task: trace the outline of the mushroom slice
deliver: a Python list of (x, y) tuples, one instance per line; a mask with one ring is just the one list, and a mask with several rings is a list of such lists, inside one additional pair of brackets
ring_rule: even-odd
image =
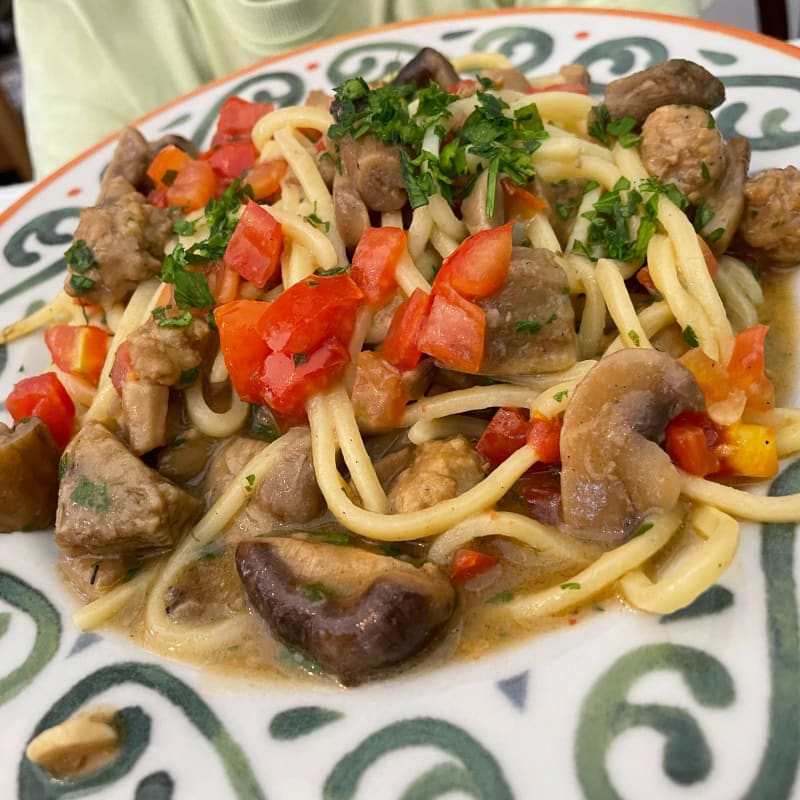
[(700, 65), (684, 59), (672, 59), (611, 82), (606, 87), (604, 101), (613, 119), (631, 115), (640, 125), (654, 109), (666, 104), (693, 105), (710, 110), (720, 105), (725, 100), (725, 91), (723, 83)]
[(565, 415), (561, 436), (562, 472), (561, 483), (563, 519), (567, 526), (582, 537), (616, 543), (630, 536), (645, 515), (653, 510), (670, 508), (677, 502), (680, 489), (678, 473), (667, 454), (658, 446), (668, 422), (683, 411), (700, 410), (705, 406), (702, 392), (688, 369), (666, 353), (649, 349), (626, 349), (602, 359), (578, 385)]
[(276, 636), (289, 645), (297, 648), (346, 685), (360, 683), (374, 673), (409, 660), (429, 644), (451, 616), (456, 601), (453, 587), (443, 573), (431, 563), (418, 568), (403, 561), (352, 547), (310, 542), (299, 538), (277, 537), (264, 540), (241, 541), (236, 548), (236, 566), (251, 604)]
[(408, 62), (402, 67), (395, 77), (393, 82), (398, 85), (412, 84), (419, 88), (423, 88), (432, 82), (438, 84), (443, 90), (448, 91), (460, 80), (459, 76), (452, 64), (443, 54), (433, 48), (424, 47)]

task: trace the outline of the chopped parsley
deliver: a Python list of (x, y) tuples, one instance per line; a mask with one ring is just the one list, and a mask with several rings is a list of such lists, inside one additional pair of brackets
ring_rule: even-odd
[(715, 213), (712, 207), (704, 200), (698, 205), (695, 213), (693, 222), (695, 230), (699, 231), (706, 227), (706, 225), (714, 218)]
[(331, 590), (322, 583), (314, 583), (310, 584), (307, 584), (302, 587), (304, 592), (310, 600), (317, 601), (322, 600), (331, 594)]
[(644, 522), (636, 529), (632, 535), (632, 538), (634, 538), (642, 535), (654, 527), (654, 523)]
[(513, 593), (510, 589), (506, 589), (496, 594), (489, 598), (487, 602), (493, 604), (504, 604), (509, 602), (513, 597)]
[(84, 275), (71, 275), (69, 283), (76, 292), (81, 293), (88, 291), (95, 286), (95, 280)]
[[(445, 122), (452, 116), (449, 107), (455, 97), (433, 83), (421, 89), (408, 85), (389, 84), (371, 89), (362, 78), (351, 78), (337, 88), (331, 110), (337, 122), (329, 128), (328, 135), (339, 146), (340, 140), (349, 135), (355, 139), (370, 133), (387, 145), (400, 145), (401, 171), (412, 209), (426, 205), (430, 196), (438, 192), (451, 203), (468, 195), (478, 174), (488, 170), (486, 212), (490, 217), (494, 212), (497, 177), (502, 172), (518, 185), (526, 185), (535, 173), (530, 157), (547, 135), (535, 102), (511, 112), (508, 104), (494, 94), (479, 90), (476, 95), (477, 105), (460, 126), (450, 131), (451, 138), (443, 142), (438, 157), (422, 148), (427, 130), (433, 130), (441, 140), (445, 138)], [(412, 117), (409, 106), (416, 99), (416, 109)], [(477, 165), (471, 168), (469, 155)]]
[(93, 267), (97, 266), (97, 262), (91, 249), (84, 239), (79, 239), (72, 244), (65, 252), (66, 263), (73, 272), (81, 274)]
[(690, 348), (694, 348), (699, 346), (699, 341), (695, 332), (691, 326), (686, 326), (682, 331), (682, 338)]
[(581, 584), (577, 582), (567, 582), (560, 585), (561, 590), (578, 590), (581, 588)]
[(200, 372), (200, 366), (194, 367), (181, 371), (179, 377), (179, 386), (189, 386), (195, 382)]
[(701, 173), (702, 179), (706, 182), (710, 180), (710, 172), (708, 166), (705, 162), (701, 162)]
[(551, 324), (556, 321), (557, 316), (554, 312), (545, 322), (541, 322), (534, 320), (521, 320), (516, 322), (514, 326), (515, 333), (525, 331), (531, 333), (539, 332), (545, 325)]
[(245, 479), (248, 485), (251, 487), (254, 485), (255, 481), (255, 474), (248, 474)]
[(157, 307), (150, 313), (159, 327), (168, 328), (181, 328), (186, 327), (191, 324), (193, 318), (192, 313), (188, 310), (174, 316), (168, 316), (168, 313), (172, 308), (171, 304), (165, 307)]
[(174, 221), (172, 229), (175, 234), (181, 236), (190, 236), (196, 233), (196, 224), (192, 221), (184, 219)]
[(84, 508), (101, 513), (108, 511), (110, 506), (107, 490), (105, 484), (96, 484), (84, 476), (81, 476), (76, 486), (70, 495), (70, 500)]
[(315, 270), (314, 275), (325, 277), (339, 275), (348, 273), (351, 268), (350, 264), (333, 267), (328, 269), (319, 268)]
[(636, 331), (632, 329), (628, 331), (627, 335), (631, 342), (637, 347), (641, 347), (641, 341), (639, 336)]
[(622, 147), (629, 148), (636, 146), (642, 137), (638, 134), (634, 133), (637, 123), (636, 119), (628, 115), (613, 119), (608, 108), (605, 104), (600, 104), (592, 109), (591, 121), (588, 127), (588, 133), (607, 147), (611, 147), (613, 143), (612, 138), (617, 140)]
[(292, 356), (295, 367), (300, 366), (308, 362), (308, 355), (304, 353), (293, 353)]
[(562, 390), (553, 395), (553, 399), (559, 403), (563, 401), (569, 394), (569, 390)]
[(315, 227), (325, 232), (329, 232), (331, 223), (330, 222), (319, 217), (317, 210), (317, 204), (315, 200), (314, 204), (314, 208), (313, 212), (304, 217), (305, 220)]

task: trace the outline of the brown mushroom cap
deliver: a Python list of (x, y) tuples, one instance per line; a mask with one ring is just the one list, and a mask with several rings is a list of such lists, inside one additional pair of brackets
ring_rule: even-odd
[(450, 582), (433, 563), (418, 568), (399, 560), (351, 547), (312, 542), (290, 537), (276, 537), (271, 539), (242, 541), (236, 549), (236, 566), (251, 604), (278, 638), (301, 651), (346, 685), (359, 683), (374, 673), (405, 661), (421, 651), (435, 636), (451, 616), (455, 605), (455, 594)]
[(451, 63), (443, 54), (431, 47), (424, 47), (408, 62), (403, 66), (394, 78), (394, 84), (412, 84), (419, 88), (423, 88), (433, 81), (437, 84), (446, 92), (459, 81), (459, 76)]
[(656, 350), (631, 348), (620, 351), (601, 360), (578, 385), (565, 415), (561, 436), (562, 472), (562, 506), (564, 522), (582, 537), (617, 542), (630, 536), (646, 514), (655, 509), (671, 507), (677, 502), (680, 490), (678, 473), (668, 456), (658, 445), (668, 422), (683, 411), (703, 409), (704, 403), (702, 392), (688, 369), (669, 355)]
[(725, 100), (725, 89), (721, 81), (700, 65), (684, 59), (672, 59), (611, 82), (606, 87), (604, 101), (613, 119), (629, 115), (641, 124), (653, 110), (665, 104), (693, 105), (710, 110), (720, 105)]

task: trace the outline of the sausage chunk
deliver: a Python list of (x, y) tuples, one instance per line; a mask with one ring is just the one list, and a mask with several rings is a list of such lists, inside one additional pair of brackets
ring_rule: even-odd
[(648, 116), (642, 128), (640, 151), (644, 167), (664, 184), (674, 183), (692, 204), (698, 204), (712, 185), (720, 179), (726, 167), (725, 143), (709, 112), (697, 106), (673, 105), (660, 106)]
[(738, 233), (740, 243), (747, 254), (754, 258), (761, 266), (787, 268), (800, 265), (800, 170), (792, 166), (780, 169), (771, 169), (763, 172), (746, 182), (744, 189), (745, 207)]
[(170, 483), (138, 459), (111, 433), (100, 424), (90, 424), (82, 429), (65, 449), (55, 528), (55, 543), (69, 555), (124, 556), (143, 556), (172, 547), (186, 532), (203, 511), (202, 502)]
[(459, 435), (448, 439), (425, 442), (417, 450), (411, 466), (401, 472), (388, 493), (388, 498), (393, 512), (408, 512), (430, 507), (441, 501), (456, 497), (476, 485), (483, 478), (484, 472), (480, 457), (465, 438)]

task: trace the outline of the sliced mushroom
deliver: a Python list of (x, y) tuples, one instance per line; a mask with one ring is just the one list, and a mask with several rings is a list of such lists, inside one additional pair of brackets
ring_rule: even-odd
[(352, 180), (356, 190), (366, 206), (370, 210), (384, 212), (398, 211), (404, 207), (407, 201), (407, 194), (402, 172), (399, 147), (385, 144), (374, 135), (366, 135), (355, 139), (350, 136), (343, 137), (339, 142), (339, 154), (343, 174)]
[(604, 101), (613, 119), (631, 115), (639, 124), (643, 122), (651, 112), (660, 106), (669, 104), (698, 106), (710, 110), (720, 105), (725, 100), (725, 91), (723, 83), (700, 65), (684, 59), (672, 59), (611, 82), (606, 87)]
[(333, 182), (333, 202), (337, 228), (346, 247), (351, 250), (355, 248), (364, 232), (370, 225), (369, 213), (363, 200), (359, 194), (353, 180), (348, 176), (335, 172)]
[(462, 219), (470, 234), (474, 234), (480, 231), (499, 226), (505, 219), (505, 211), (504, 194), (501, 188), (499, 179), (495, 179), (495, 200), (493, 214), (489, 217), (486, 210), (488, 190), (488, 182), (489, 170), (483, 170), (476, 180), (469, 195), (463, 200), (461, 205)]
[(455, 606), (455, 594), (450, 582), (438, 568), (429, 563), (419, 568), (402, 561), (351, 547), (309, 542), (296, 538), (273, 538), (239, 542), (236, 552), (236, 565), (251, 604), (277, 638), (301, 651), (346, 685), (360, 683), (375, 673), (408, 660), (425, 648), (450, 618)]
[(744, 188), (748, 173), (750, 160), (750, 143), (745, 137), (733, 137), (728, 141), (725, 154), (725, 169), (720, 180), (706, 197), (705, 201), (713, 214), (707, 223), (699, 231), (701, 235), (708, 238), (712, 251), (718, 256), (727, 250), (741, 222), (745, 203)]
[(20, 422), (12, 429), (0, 422), (0, 532), (38, 530), (49, 528), (55, 520), (58, 492), (58, 468), (60, 452), (46, 424), (35, 416)]
[(564, 523), (582, 537), (618, 543), (630, 536), (648, 512), (673, 507), (679, 496), (679, 476), (669, 457), (658, 445), (668, 422), (683, 411), (703, 409), (703, 395), (690, 371), (669, 355), (655, 350), (630, 348), (602, 359), (578, 385), (565, 415), (561, 436), (562, 472), (562, 507)]
[(424, 47), (405, 65), (401, 68), (393, 80), (396, 85), (412, 84), (418, 88), (422, 88), (433, 82), (439, 85), (443, 90), (448, 91), (461, 79), (452, 64), (443, 54), (431, 47)]

